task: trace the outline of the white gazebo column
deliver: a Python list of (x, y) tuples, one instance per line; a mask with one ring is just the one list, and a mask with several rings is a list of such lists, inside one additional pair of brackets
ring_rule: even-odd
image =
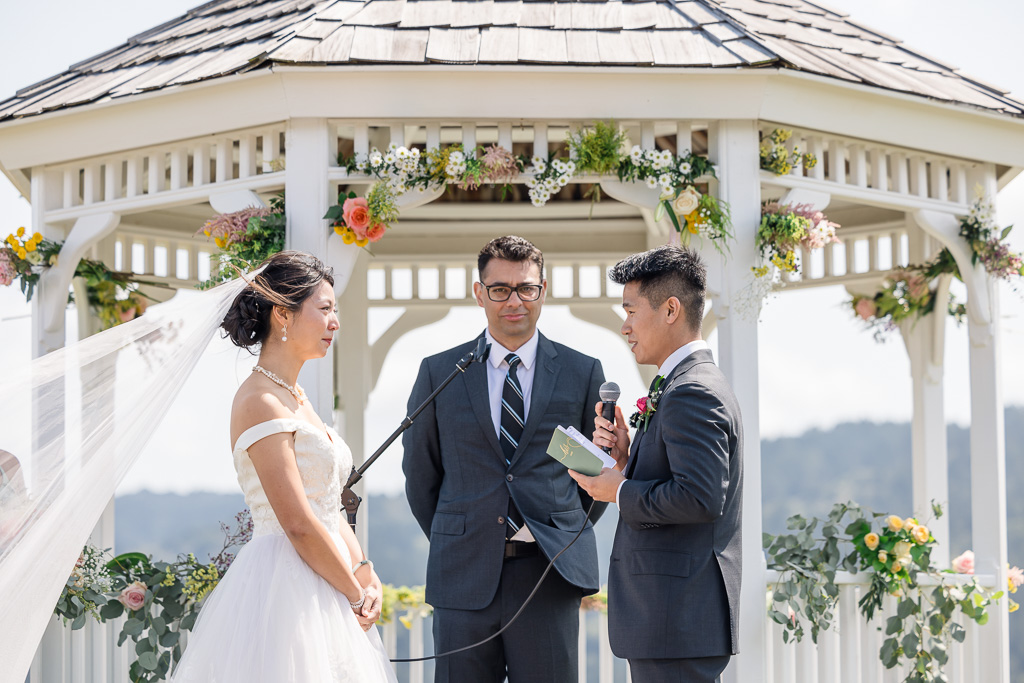
[[(286, 248), (310, 253), (323, 260), (327, 259), (328, 228), (324, 216), (330, 204), (328, 174), (332, 153), (330, 131), (326, 118), (298, 118), (288, 120), (286, 134), (286, 171), (285, 179), (287, 230)], [(325, 422), (332, 420), (334, 398), (333, 377), (333, 353), (324, 358), (307, 362), (301, 372), (299, 381), (309, 397), (314, 409)]]
[(719, 363), (738, 399), (742, 413), (744, 436), (744, 478), (742, 532), (743, 574), (740, 600), (739, 655), (733, 658), (724, 679), (736, 683), (758, 683), (766, 680), (764, 661), (767, 634), (765, 604), (766, 570), (762, 547), (761, 461), (760, 453), (757, 321), (755, 314), (749, 318), (731, 313), (732, 304), (750, 281), (751, 269), (756, 263), (756, 231), (760, 221), (760, 193), (757, 124), (752, 119), (713, 122), (709, 130), (709, 157), (716, 165), (719, 178), (718, 197), (730, 204), (735, 235), (728, 258), (722, 258), (709, 247), (703, 251), (709, 263), (709, 286), (713, 289), (712, 308), (718, 321)]
[[(1007, 523), (1004, 412), (1000, 367), (998, 291), (990, 277), (985, 279), (989, 297), (991, 318), (988, 323), (973, 320), (969, 322), (971, 406), (970, 448), (971, 464), (972, 542), (975, 557), (976, 574), (995, 576), (995, 590), (1005, 592), (1007, 584)], [(1009, 622), (1006, 598), (990, 608), (989, 623), (980, 630), (978, 642), (979, 680), (994, 683), (1009, 683)]]
[[(31, 216), (31, 231), (40, 233), (48, 240), (63, 240), (65, 235), (63, 230), (46, 222), (45, 217), (48, 210), (58, 208), (61, 200), (62, 185), (58, 181), (56, 174), (48, 173), (44, 167), (33, 168), (30, 190)], [(46, 278), (41, 278), (37, 285), (35, 295), (31, 303), (32, 313), (32, 357), (36, 358), (64, 346), (65, 329), (62, 318), (59, 327), (50, 326), (47, 330), (47, 317), (42, 295), (47, 286)]]
[[(910, 361), (913, 389), (912, 443), (913, 512), (921, 522), (931, 517), (931, 506), (933, 502), (943, 506), (945, 514), (939, 519), (932, 518), (928, 525), (938, 544), (931, 556), (934, 563), (941, 568), (948, 568), (951, 554), (949, 526), (948, 463), (947, 433), (944, 411), (944, 345), (947, 316), (946, 308), (949, 292), (950, 276), (942, 276), (934, 292), (935, 309), (931, 315), (905, 322), (900, 327), (900, 332), (905, 343)], [(934, 240), (917, 227), (912, 218), (908, 218), (907, 228), (911, 263), (922, 263), (935, 255)]]

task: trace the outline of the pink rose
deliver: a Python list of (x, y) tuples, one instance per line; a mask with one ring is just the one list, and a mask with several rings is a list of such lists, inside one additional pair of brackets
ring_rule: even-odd
[(873, 301), (867, 298), (863, 298), (858, 300), (855, 306), (856, 314), (866, 321), (875, 315), (875, 306)]
[(974, 566), (975, 558), (974, 554), (971, 550), (967, 550), (952, 561), (952, 568), (956, 573), (965, 574), (974, 574)]
[(348, 227), (357, 233), (361, 239), (365, 238), (365, 232), (370, 223), (370, 213), (365, 198), (358, 197), (346, 199), (343, 205), (343, 218)]
[(135, 611), (144, 606), (147, 590), (146, 585), (140, 581), (136, 581), (124, 589), (117, 599), (130, 611)]
[(386, 230), (385, 224), (380, 223), (375, 223), (365, 231), (366, 238), (371, 242), (376, 243), (382, 239)]
[(641, 413), (646, 412), (647, 406), (648, 397), (645, 396), (638, 399), (636, 403), (637, 408)]
[(132, 321), (136, 316), (136, 310), (134, 306), (123, 311), (119, 312), (118, 316), (121, 322), (124, 323)]
[(1016, 592), (1016, 589), (1020, 587), (1024, 582), (1024, 572), (1018, 567), (1014, 566), (1008, 570), (1008, 582), (1011, 587), (1011, 592)]

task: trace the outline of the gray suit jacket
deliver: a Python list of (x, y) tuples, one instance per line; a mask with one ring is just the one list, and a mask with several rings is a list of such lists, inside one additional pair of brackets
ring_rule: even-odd
[(617, 656), (629, 659), (707, 657), (736, 654), (741, 567), (742, 427), (737, 400), (709, 350), (696, 351), (685, 359), (666, 376), (664, 392), (645, 432), (641, 426), (635, 433), (619, 499), (620, 517), (613, 546), (609, 574), (609, 631), (611, 648)]
[[(505, 526), (509, 497), (513, 498), (545, 556), (551, 558), (569, 543), (583, 524), (591, 499), (568, 475), (566, 468), (545, 453), (556, 426), (573, 426), (592, 437), (594, 409), (604, 377), (600, 362), (540, 336), (530, 409), (519, 444), (510, 466), (506, 466), (490, 414), (486, 369), (480, 362), (470, 365), (462, 376), (453, 381), (407, 430), (403, 440), (407, 498), (415, 518), (430, 540), (425, 601), (436, 607), (455, 609), (482, 609), (490, 603), (496, 592), (504, 562)], [(606, 506), (598, 502), (581, 538), (555, 562), (555, 568), (567, 581), (590, 595), (600, 588), (595, 536), (591, 527)], [(409, 410), (414, 410), (455, 367), (455, 363), (477, 342), (473, 341), (423, 360), (409, 402)]]

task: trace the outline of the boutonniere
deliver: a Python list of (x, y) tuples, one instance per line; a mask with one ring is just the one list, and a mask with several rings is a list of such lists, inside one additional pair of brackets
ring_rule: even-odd
[(629, 422), (630, 426), (638, 429), (642, 426), (645, 433), (650, 419), (650, 417), (657, 411), (657, 406), (664, 391), (663, 384), (664, 377), (659, 376), (656, 380), (653, 389), (649, 395), (638, 399), (636, 404), (637, 410), (630, 418)]

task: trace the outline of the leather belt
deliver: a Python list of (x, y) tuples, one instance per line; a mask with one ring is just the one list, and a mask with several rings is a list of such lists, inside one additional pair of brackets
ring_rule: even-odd
[(506, 541), (505, 545), (504, 556), (505, 559), (511, 559), (529, 557), (533, 557), (539, 555), (539, 549), (536, 542)]

